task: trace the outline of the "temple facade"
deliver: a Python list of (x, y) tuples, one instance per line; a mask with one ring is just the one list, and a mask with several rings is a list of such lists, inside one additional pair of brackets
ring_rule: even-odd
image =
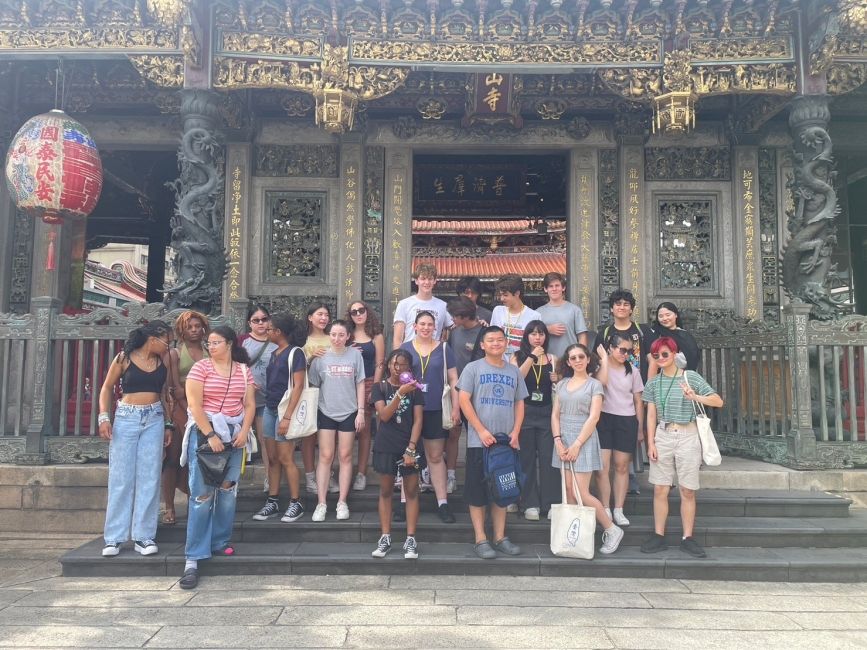
[[(173, 281), (159, 263), (148, 269), (145, 314), (191, 307), (239, 323), (251, 300), (301, 314), (312, 301), (325, 301), (341, 312), (352, 299), (366, 299), (389, 323), (396, 302), (411, 293), (413, 265), (434, 260), (441, 272), (444, 298), (460, 275), (477, 275), (489, 286), (503, 272), (519, 272), (537, 297), (544, 272), (566, 272), (569, 293), (595, 327), (608, 317), (607, 295), (622, 286), (637, 296), (636, 320), (649, 320), (660, 300), (675, 301), (695, 329), (764, 322), (766, 328), (785, 327), (784, 306), (797, 303), (802, 321), (830, 322), (867, 310), (867, 10), (858, 0), (0, 0), (0, 133), (5, 149), (25, 119), (58, 107), (87, 128), (101, 153), (105, 188), (90, 219), (53, 226), (31, 218), (0, 188), (0, 299), (5, 339), (26, 328), (34, 339), (82, 307), (81, 284), (88, 252), (108, 242), (146, 243), (153, 261), (173, 249)], [(30, 366), (22, 377), (42, 377), (45, 394), (3, 406), (5, 459), (51, 459), (46, 438), (68, 429), (55, 421), (60, 384), (71, 380), (63, 400), (77, 391), (73, 377), (48, 387), (44, 378), (69, 366), (60, 357)], [(80, 325), (92, 333), (105, 320), (119, 332), (130, 322), (103, 312)], [(809, 385), (789, 385), (788, 392), (809, 400)], [(52, 270), (45, 262), (51, 245), (61, 262)]]

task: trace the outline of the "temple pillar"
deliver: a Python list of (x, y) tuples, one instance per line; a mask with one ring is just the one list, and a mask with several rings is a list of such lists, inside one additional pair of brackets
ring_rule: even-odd
[(567, 288), (569, 300), (580, 306), (588, 323), (598, 323), (600, 318), (597, 308), (599, 301), (599, 248), (597, 235), (598, 229), (598, 212), (596, 208), (596, 158), (595, 151), (588, 149), (572, 149), (570, 153), (569, 164), (568, 217), (567, 221), (569, 249), (567, 274), (568, 278)]
[(249, 263), (249, 252), (253, 243), (253, 232), (255, 225), (249, 214), (251, 183), (252, 147), (251, 143), (228, 143), (226, 147), (226, 175), (224, 243), (228, 258), (228, 272), (223, 297), (223, 313), (231, 316), (238, 328), (244, 326), (248, 304), (250, 274)]
[(362, 276), (363, 260), (362, 256), (363, 222), (362, 214), (363, 198), (362, 182), (363, 176), (363, 148), (360, 134), (351, 133), (343, 136), (342, 141), (340, 163), (340, 183), (341, 191), (338, 229), (343, 235), (342, 245), (338, 248), (340, 259), (338, 274), (338, 292), (337, 296), (338, 314), (343, 314), (352, 301), (363, 299)]
[(383, 220), (385, 230), (384, 243), (385, 254), (383, 255), (385, 279), (385, 295), (383, 303), (383, 322), (388, 326), (392, 321), (397, 302), (411, 294), (412, 239), (412, 150), (408, 147), (388, 147), (385, 156), (385, 209)]
[(176, 280), (174, 286), (165, 288), (165, 300), (170, 309), (189, 308), (208, 314), (221, 307), (223, 282), (229, 270), (227, 255), (223, 241), (223, 208), (221, 196), (223, 186), (221, 142), (218, 132), (220, 97), (215, 93), (203, 90), (186, 89), (181, 92), (181, 114), (183, 133), (178, 153), (180, 174), (175, 186), (176, 196), (176, 210), (171, 222), (172, 229), (171, 244), (176, 253)]
[(791, 235), (782, 252), (782, 284), (793, 301), (811, 305), (810, 317), (829, 321), (841, 313), (841, 304), (830, 294), (831, 284), (836, 274), (832, 258), (837, 241), (836, 220), (839, 209), (834, 183), (835, 177), (832, 141), (827, 129), (830, 118), (828, 95), (800, 95), (793, 100), (789, 117), (789, 125), (793, 142), (794, 172), (792, 184), (796, 207), (788, 225)]
[(790, 466), (810, 466), (817, 457), (817, 448), (812, 416), (811, 376), (807, 334), (807, 322), (810, 318), (812, 308), (810, 304), (794, 301), (783, 308), (784, 322), (786, 328), (789, 351), (789, 363), (792, 397), (791, 428), (787, 436), (787, 459)]
[(633, 318), (638, 322), (643, 322), (649, 319), (647, 296), (650, 286), (647, 255), (647, 237), (651, 236), (648, 226), (649, 220), (645, 212), (644, 136), (623, 136), (621, 140), (621, 175), (620, 198), (621, 212), (620, 231), (621, 251), (621, 286), (633, 293), (636, 301)]
[(732, 188), (735, 220), (733, 226), (735, 241), (735, 250), (740, 253), (734, 256), (735, 274), (735, 300), (737, 313), (751, 320), (762, 319), (761, 234), (759, 216), (759, 187), (758, 148), (751, 146), (736, 146), (734, 150), (735, 170)]

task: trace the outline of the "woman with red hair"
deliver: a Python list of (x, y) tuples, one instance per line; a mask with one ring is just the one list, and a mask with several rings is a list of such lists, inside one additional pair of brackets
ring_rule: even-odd
[(666, 550), (665, 529), (668, 512), (668, 496), (672, 485), (676, 483), (680, 489), (683, 533), (680, 549), (694, 557), (706, 557), (705, 551), (693, 537), (696, 508), (695, 492), (699, 489), (699, 472), (702, 456), (696, 421), (697, 403), (709, 407), (722, 407), (723, 400), (701, 375), (694, 371), (682, 370), (675, 364), (675, 356), (679, 351), (677, 343), (670, 337), (662, 336), (654, 342), (649, 351), (660, 370), (659, 374), (649, 380), (645, 387), (642, 399), (647, 405), (647, 449), (650, 462), (649, 482), (654, 486), (654, 532), (641, 546), (641, 552), (651, 553)]

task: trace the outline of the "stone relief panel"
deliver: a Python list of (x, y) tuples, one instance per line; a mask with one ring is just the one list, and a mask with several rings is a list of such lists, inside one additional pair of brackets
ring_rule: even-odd
[(673, 147), (661, 148), (651, 147), (645, 149), (645, 181), (661, 181), (678, 180), (731, 181), (731, 152), (729, 147)]
[(337, 299), (335, 295), (323, 294), (306, 296), (288, 296), (256, 295), (250, 296), (251, 303), (265, 305), (271, 313), (285, 311), (290, 313), (305, 324), (307, 311), (312, 304), (319, 303), (327, 304), (333, 317), (337, 317)]
[(384, 147), (365, 147), (365, 166), (363, 208), (363, 256), (362, 279), (364, 300), (370, 304), (378, 313), (382, 315), (382, 289), (383, 219), (384, 171)]
[(14, 214), (11, 267), (11, 281), (9, 301), (9, 311), (17, 313), (24, 313), (29, 311), (31, 281), (31, 272), (35, 223), (33, 218), (22, 211), (16, 210)]
[(266, 275), (270, 281), (284, 281), (301, 278), (322, 278), (323, 226), (326, 212), (327, 194), (318, 192), (288, 192), (266, 192), (266, 201), (268, 220), (267, 226), (269, 233), (267, 240), (270, 246), (269, 255), (266, 261)]
[(658, 244), (659, 268), (659, 291), (663, 293), (674, 290), (715, 289), (715, 277), (714, 223), (715, 207), (713, 199), (693, 197), (686, 199), (667, 197), (656, 200), (656, 219), (659, 236)]
[(336, 178), (339, 174), (339, 148), (335, 145), (312, 145), (308, 144), (288, 145), (261, 144), (256, 146), (254, 150), (254, 174), (258, 176), (289, 177), (331, 177)]

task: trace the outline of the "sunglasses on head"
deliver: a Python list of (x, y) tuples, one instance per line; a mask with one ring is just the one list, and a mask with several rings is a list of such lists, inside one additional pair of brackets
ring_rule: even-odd
[(366, 307), (358, 307), (360, 308), (353, 309), (349, 311), (350, 315), (353, 316), (357, 316), (364, 315), (367, 311)]
[(673, 355), (669, 352), (660, 352), (662, 353), (657, 353), (651, 354), (652, 358), (655, 360), (662, 358), (662, 359), (666, 359)]
[(253, 324), (261, 324), (266, 323), (270, 321), (270, 317), (265, 316), (267, 317), (257, 318), (251, 318), (250, 321)]

